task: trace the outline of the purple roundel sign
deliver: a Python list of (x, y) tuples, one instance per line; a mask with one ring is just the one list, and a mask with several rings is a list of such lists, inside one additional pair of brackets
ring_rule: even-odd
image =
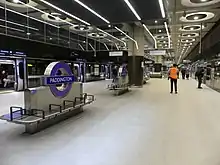
[(74, 82), (74, 77), (70, 67), (69, 66), (69, 65), (63, 62), (51, 62), (46, 69), (44, 74), (45, 76), (45, 85), (49, 86), (52, 93), (55, 97), (63, 98), (64, 97), (69, 93), (72, 87), (72, 83)]

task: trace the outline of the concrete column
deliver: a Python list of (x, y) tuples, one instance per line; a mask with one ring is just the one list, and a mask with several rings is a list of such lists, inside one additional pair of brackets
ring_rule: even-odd
[(133, 27), (130, 27), (129, 32), (129, 36), (130, 36), (135, 40), (137, 41), (137, 46), (134, 41), (129, 41), (128, 46), (129, 51), (128, 54), (128, 63), (129, 79), (129, 83), (130, 85), (141, 86), (143, 85), (143, 68), (142, 66), (144, 54), (144, 46), (145, 42), (144, 35), (144, 29), (145, 28), (134, 25)]

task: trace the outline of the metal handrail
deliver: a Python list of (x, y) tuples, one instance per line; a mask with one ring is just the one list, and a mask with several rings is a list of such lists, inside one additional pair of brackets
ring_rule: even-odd
[(62, 113), (62, 106), (61, 105), (53, 104), (49, 104), (49, 111), (51, 112), (52, 111), (52, 107), (59, 107), (60, 113)]

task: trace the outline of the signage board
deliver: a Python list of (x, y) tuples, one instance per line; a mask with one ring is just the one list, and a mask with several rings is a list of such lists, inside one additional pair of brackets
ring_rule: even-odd
[[(72, 88), (72, 83), (75, 81), (74, 76), (71, 69), (69, 65), (63, 62), (51, 62), (47, 67), (44, 74), (45, 76), (45, 85), (48, 85), (50, 88), (51, 93), (56, 97), (62, 98), (66, 96), (70, 91)], [(60, 84), (62, 86), (58, 87), (57, 86), (55, 86)]]
[(150, 55), (155, 56), (161, 56), (166, 55), (166, 50), (152, 50), (151, 52), (150, 50)]
[(113, 56), (118, 57), (119, 56), (123, 56), (123, 51), (116, 51), (112, 52), (109, 52), (109, 56)]
[(145, 61), (145, 64), (152, 64), (154, 62), (152, 61)]
[(45, 77), (45, 85), (55, 85), (60, 84), (73, 83), (74, 81), (74, 76), (54, 76), (50, 77)]
[(7, 56), (17, 56), (24, 57), (27, 55), (23, 52), (14, 51), (8, 50), (0, 50), (0, 55)]

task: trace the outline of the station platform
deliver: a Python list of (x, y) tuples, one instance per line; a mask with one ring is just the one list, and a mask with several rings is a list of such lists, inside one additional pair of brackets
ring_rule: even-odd
[(152, 79), (142, 88), (132, 88), (130, 92), (120, 96), (114, 96), (106, 89), (108, 81), (93, 82), (85, 85), (85, 92), (91, 93), (96, 96), (96, 101), (85, 108), (85, 112), (79, 115), (34, 135), (30, 135), (20, 134), (23, 127), (19, 125), (10, 124), (3, 121), (0, 122), (0, 165), (59, 165), (63, 164), (68, 165), (218, 165), (220, 162), (220, 114), (219, 103), (220, 93), (214, 91), (207, 87), (201, 90), (196, 89), (197, 85), (196, 80), (179, 80), (179, 94), (169, 94), (169, 81), (164, 79)]

